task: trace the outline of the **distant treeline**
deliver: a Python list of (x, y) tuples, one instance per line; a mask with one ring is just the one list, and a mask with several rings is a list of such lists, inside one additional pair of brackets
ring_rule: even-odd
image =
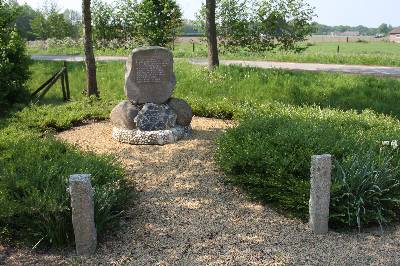
[[(15, 0), (7, 0), (13, 5), (16, 16), (16, 27), (22, 37), (28, 40), (45, 40), (50, 38), (59, 39), (68, 38), (77, 39), (82, 36), (81, 12), (74, 10), (68, 9), (61, 11), (53, 1), (44, 1), (42, 5), (39, 9), (34, 9), (30, 6), (26, 4), (21, 5)], [(321, 24), (314, 22), (314, 34), (319, 35), (329, 35), (333, 33), (353, 32), (357, 32), (361, 35), (369, 36), (382, 35), (387, 35), (394, 27), (385, 23), (376, 28), (369, 28), (361, 25), (356, 27), (340, 25), (338, 26), (329, 26)], [(195, 21), (189, 20), (184, 20), (182, 26), (177, 35), (186, 36), (200, 36), (205, 34), (199, 28)], [(98, 12), (97, 17), (104, 18), (104, 11), (101, 7), (107, 8), (107, 3), (101, 0), (97, 0), (94, 10), (94, 21)], [(128, 5), (136, 2), (131, 0), (117, 0), (116, 2), (122, 5)], [(102, 25), (94, 25), (95, 34)], [(108, 9), (112, 10), (111, 5)]]
[(379, 27), (375, 28), (371, 28), (364, 26), (361, 25), (357, 26), (347, 26), (343, 25), (335, 26), (329, 26), (321, 24), (315, 22), (313, 25), (314, 25), (315, 30), (314, 34), (319, 35), (329, 35), (333, 33), (355, 32), (357, 32), (361, 35), (365, 36), (386, 35), (391, 31), (393, 30), (393, 26), (385, 23), (382, 23)]
[(19, 5), (17, 1), (12, 0), (7, 2), (9, 2), (13, 11), (16, 16), (16, 27), (22, 38), (29, 40), (35, 40), (39, 39), (44, 40), (50, 38), (60, 39), (68, 37), (73, 38), (79, 38), (81, 34), (81, 15), (78, 11), (67, 9), (62, 12), (60, 10), (54, 2), (49, 2), (45, 1), (41, 8), (36, 10), (27, 4)]

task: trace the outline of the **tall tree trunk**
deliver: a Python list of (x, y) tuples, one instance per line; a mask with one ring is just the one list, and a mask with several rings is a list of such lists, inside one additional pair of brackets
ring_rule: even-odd
[(216, 10), (216, 0), (206, 0), (206, 24), (207, 28), (208, 50), (208, 66), (209, 70), (213, 70), (215, 67), (219, 66), (218, 49), (217, 39), (216, 24), (215, 14)]
[(93, 49), (92, 30), (91, 19), (91, 0), (83, 0), (82, 5), (82, 9), (84, 29), (84, 40), (85, 60), (86, 68), (87, 82), (86, 95), (89, 96), (94, 95), (99, 96), (97, 85), (96, 72), (96, 66), (94, 54)]

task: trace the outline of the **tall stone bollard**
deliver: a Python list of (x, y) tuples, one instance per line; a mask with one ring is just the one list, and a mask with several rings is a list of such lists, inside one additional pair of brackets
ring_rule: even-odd
[(317, 234), (324, 234), (328, 232), (329, 211), (330, 201), (331, 176), (332, 164), (332, 159), (331, 155), (327, 154), (328, 155), (318, 155), (312, 156), (311, 163), (311, 187), (310, 191), (309, 212), (310, 218), (309, 223), (312, 231)]
[(75, 239), (76, 249), (77, 255), (90, 255), (94, 253), (97, 245), (97, 234), (94, 219), (94, 212), (93, 191), (90, 179), (92, 175), (84, 174), (77, 174), (75, 175), (71, 175), (69, 179), (69, 188), (71, 197), (72, 217)]

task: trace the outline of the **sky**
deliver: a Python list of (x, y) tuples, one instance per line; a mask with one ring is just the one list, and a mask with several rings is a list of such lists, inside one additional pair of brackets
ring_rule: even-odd
[[(370, 27), (376, 27), (383, 23), (387, 23), (396, 26), (400, 26), (400, 0), (316, 0), (304, 0), (316, 8), (316, 13), (318, 16), (313, 20), (320, 23), (332, 26), (337, 25), (348, 25), (353, 26), (362, 25)], [(195, 14), (200, 8), (202, 0), (177, 0), (184, 13), (184, 17), (188, 19), (195, 19)], [(59, 7), (63, 9), (68, 8), (77, 10), (81, 9), (81, 0), (55, 0)], [(44, 1), (36, 0), (18, 0), (18, 2), (22, 3), (26, 2), (33, 7), (37, 8), (41, 6)]]

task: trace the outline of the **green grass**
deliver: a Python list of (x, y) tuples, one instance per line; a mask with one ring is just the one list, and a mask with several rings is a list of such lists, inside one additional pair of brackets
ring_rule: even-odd
[[(261, 53), (249, 52), (241, 49), (236, 52), (225, 52), (221, 50), (220, 57), (223, 59), (262, 60), (290, 62), (326, 63), (333, 64), (351, 64), (370, 65), (393, 66), (400, 66), (400, 44), (386, 42), (353, 43), (344, 43), (328, 42), (316, 43), (311, 46), (305, 51), (301, 53), (289, 53), (277, 51), (275, 52), (259, 52)], [(185, 43), (175, 45), (174, 53), (175, 57), (187, 58), (192, 57), (207, 57), (207, 48), (205, 44), (195, 44), (195, 52), (193, 52), (192, 44)], [(78, 54), (82, 54), (83, 49), (80, 47), (66, 47), (58, 46), (47, 50), (33, 49), (28, 50), (32, 54), (67, 54), (71, 55)], [(130, 50), (118, 49), (100, 49), (95, 51), (97, 55), (129, 55)], [(337, 53), (337, 46), (340, 45), (340, 54)]]
[(91, 180), (95, 193), (94, 197), (95, 205), (95, 224), (100, 240), (111, 226), (116, 224), (129, 199), (129, 188), (124, 178), (124, 171), (121, 166), (115, 164), (113, 158), (80, 151), (70, 145), (64, 144), (56, 140), (51, 136), (45, 136), (32, 129), (24, 128), (21, 124), (13, 123), (0, 130), (0, 238), (2, 243), (7, 242), (14, 244), (25, 244), (33, 247), (36, 243), (40, 247), (55, 247), (73, 244), (74, 238), (71, 217), (70, 198), (67, 190), (68, 186), (68, 177), (73, 174), (88, 173), (92, 175)]
[[(92, 153), (79, 151), (74, 147), (56, 140), (53, 136), (54, 130), (66, 129), (84, 118), (105, 117), (106, 113), (103, 106), (112, 106), (112, 102), (80, 98), (78, 91), (82, 89), (80, 82), (83, 78), (82, 72), (78, 65), (71, 65), (71, 83), (73, 87), (73, 100), (66, 105), (58, 98), (60, 91), (51, 91), (42, 104), (23, 107), (19, 106), (6, 117), (0, 117), (0, 244), (8, 243), (42, 247), (54, 247), (72, 244), (74, 240), (71, 221), (70, 199), (67, 191), (68, 183), (68, 178), (71, 174), (88, 173), (92, 174), (92, 182), (95, 192), (95, 219), (98, 236), (101, 240), (110, 227), (114, 228), (129, 200), (132, 188), (124, 178), (124, 171), (120, 165), (115, 163), (115, 158), (96, 155)], [(61, 67), (56, 64), (37, 63), (31, 66), (32, 77), (38, 78), (30, 81), (29, 87), (36, 88), (43, 82), (48, 79), (52, 72)]]
[[(268, 70), (235, 66), (222, 66), (211, 74), (203, 67), (194, 66), (178, 60), (175, 65), (175, 70), (177, 77), (177, 86), (173, 95), (187, 100), (193, 107), (196, 114), (204, 116), (231, 117), (245, 106), (275, 101), (297, 106), (312, 105), (348, 110), (352, 109), (359, 111), (370, 109), (376, 112), (391, 115), (400, 119), (400, 106), (396, 103), (400, 102), (400, 80), (393, 78), (383, 78), (342, 74), (298, 72), (293, 72), (281, 70)], [(61, 89), (59, 83), (46, 95), (43, 101), (46, 105), (29, 109), (29, 113), (35, 113), (39, 120), (30, 117), (30, 122), (43, 126), (48, 125), (63, 128), (70, 126), (70, 123), (81, 119), (97, 117), (106, 118), (115, 104), (124, 98), (123, 90), (124, 78), (124, 64), (120, 62), (99, 62), (98, 67), (98, 78), (101, 100), (92, 99), (88, 100), (82, 93), (85, 86), (84, 63), (69, 63), (72, 102), (65, 104), (61, 104)], [(32, 66), (33, 78), (28, 85), (33, 90), (54, 72), (61, 67), (61, 63), (49, 62), (37, 62)]]
[(243, 188), (251, 198), (262, 201), (276, 207), (279, 211), (302, 218), (305, 222), (308, 218), (308, 205), (310, 186), (310, 163), (312, 154), (330, 154), (334, 156), (333, 184), (331, 192), (330, 225), (339, 228), (361, 228), (374, 224), (384, 225), (399, 221), (400, 209), (400, 163), (399, 150), (394, 150), (390, 147), (385, 148), (379, 144), (386, 140), (400, 140), (400, 124), (398, 120), (390, 117), (369, 112), (357, 113), (353, 111), (345, 112), (314, 107), (296, 107), (273, 103), (268, 103), (258, 108), (256, 112), (243, 119), (237, 127), (230, 129), (218, 139), (216, 161), (226, 174), (229, 181)]

